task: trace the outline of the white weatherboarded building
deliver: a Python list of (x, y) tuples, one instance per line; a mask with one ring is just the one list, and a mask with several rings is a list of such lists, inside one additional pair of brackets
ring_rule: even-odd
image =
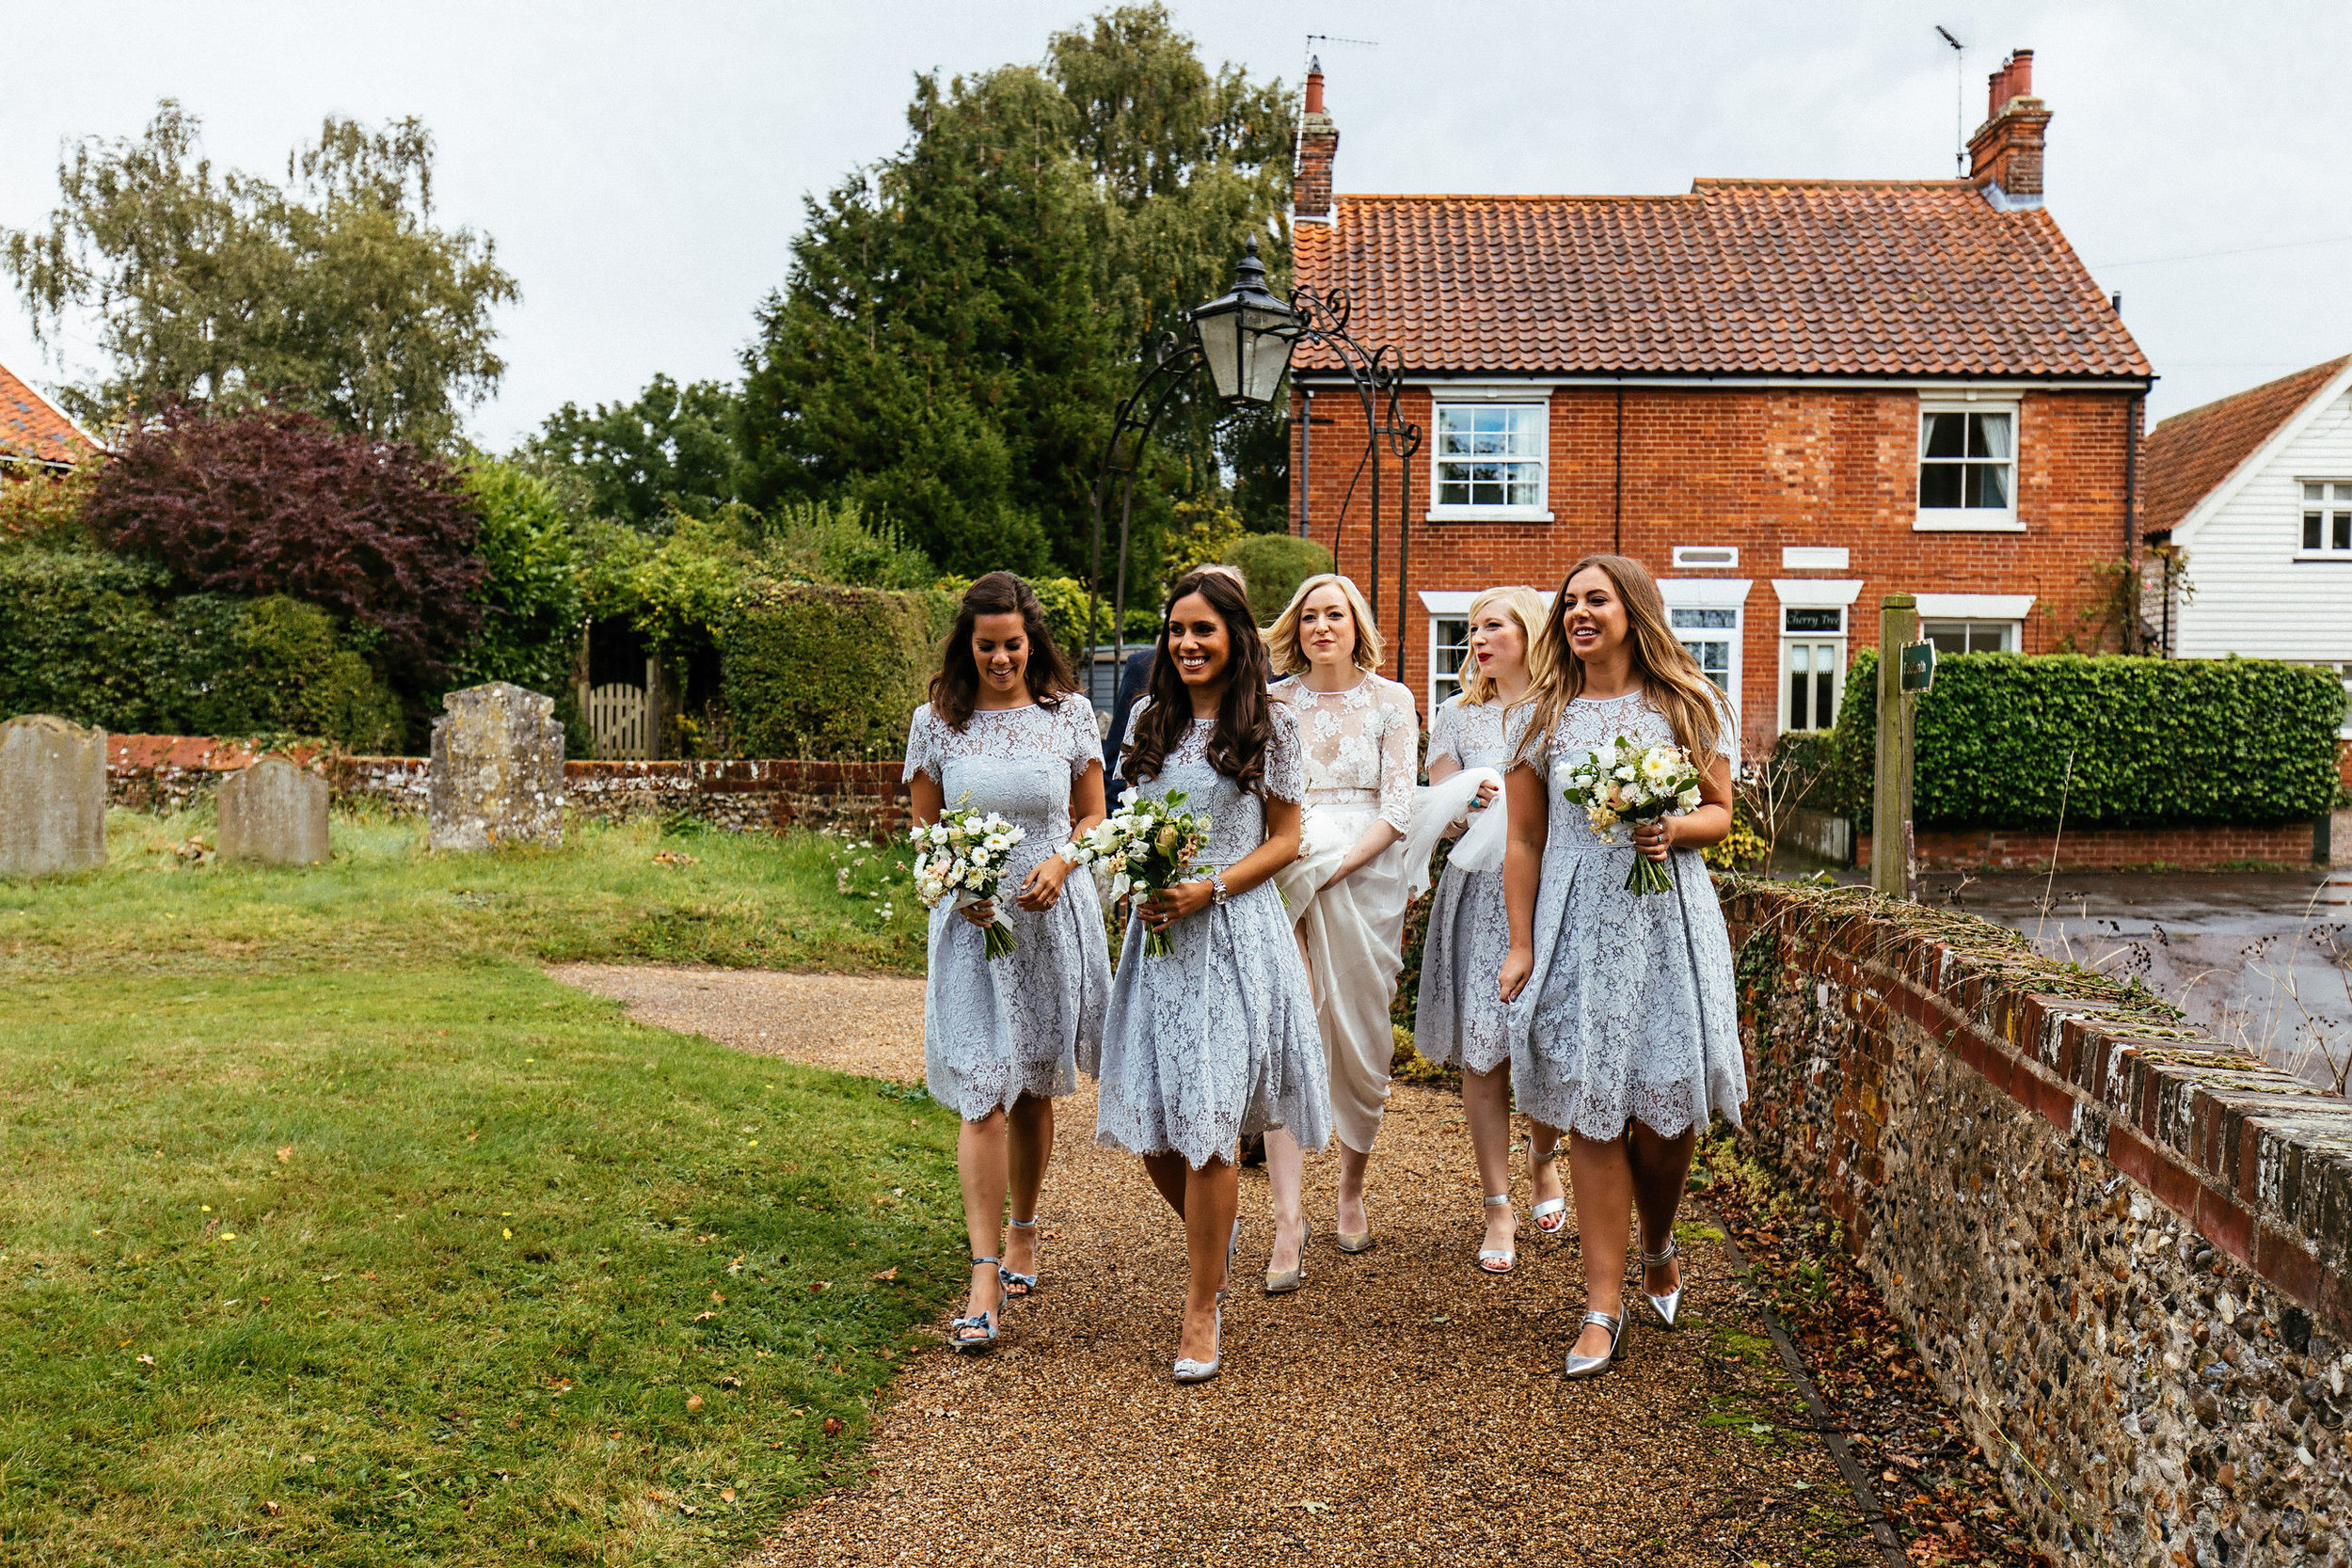
[(2152, 548), (2143, 610), (2151, 631), (2172, 657), (2245, 657), (2328, 665), (2352, 686), (2352, 355), (2168, 419), (2148, 436), (2145, 535)]

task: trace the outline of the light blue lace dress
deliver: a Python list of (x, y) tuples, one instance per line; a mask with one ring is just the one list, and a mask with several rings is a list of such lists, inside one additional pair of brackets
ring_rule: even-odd
[[(1708, 871), (1697, 850), (1675, 850), (1669, 864), (1677, 885), (1670, 893), (1636, 895), (1622, 886), (1632, 864), (1631, 825), (1619, 824), (1614, 846), (1593, 834), (1581, 807), (1564, 800), (1558, 792), (1572, 760), (1623, 736), (1644, 744), (1674, 744), (1670, 724), (1637, 692), (1607, 701), (1578, 700), (1565, 712), (1543, 751), (1549, 797), (1549, 829), (1533, 926), (1534, 970), (1509, 1013), (1514, 1088), (1519, 1107), (1540, 1122), (1601, 1141), (1619, 1136), (1633, 1117), (1666, 1138), (1704, 1126), (1716, 1111), (1737, 1124), (1747, 1094), (1728, 935)], [(1738, 766), (1737, 721), (1726, 709), (1721, 751)]]
[[(1270, 880), (1168, 927), (1169, 954), (1147, 957), (1141, 921), (1132, 917), (1126, 929), (1101, 1053), (1097, 1143), (1140, 1154), (1177, 1152), (1195, 1169), (1216, 1158), (1232, 1159), (1239, 1136), (1284, 1127), (1307, 1148), (1321, 1149), (1331, 1134), (1327, 1073), (1309, 983), (1280, 896)], [(1213, 721), (1200, 719), (1167, 758), (1158, 777), (1134, 783), (1146, 797), (1185, 792), (1182, 809), (1213, 813), (1207, 859), (1222, 869), (1258, 848), (1265, 837), (1263, 801), (1213, 768), (1205, 753)], [(1270, 797), (1296, 802), (1306, 791), (1295, 718), (1277, 703), (1262, 787)], [(1146, 709), (1139, 702), (1128, 734)]]
[(926, 704), (915, 711), (907, 744), (905, 780), (924, 772), (940, 784), (946, 807), (996, 812), (1026, 831), (1009, 861), (996, 901), (997, 918), (1017, 942), (1012, 952), (992, 962), (983, 956), (984, 933), (945, 901), (930, 912), (925, 1022), (927, 1085), (933, 1099), (976, 1121), (1023, 1096), (1064, 1096), (1076, 1088), (1076, 1068), (1099, 1048), (1108, 995), (1109, 962), (1100, 901), (1089, 874), (1070, 874), (1057, 903), (1041, 913), (1021, 910), (1012, 901), (1030, 870), (1070, 839), (1070, 790), (1089, 764), (1100, 764), (1099, 741), (1089, 704), (1073, 695), (1057, 705), (975, 712), (961, 731), (950, 729)]
[[(1427, 923), (1416, 1006), (1415, 1046), (1425, 1059), (1484, 1074), (1511, 1059), (1507, 1008), (1500, 997), (1500, 974), (1509, 949), (1509, 932), (1501, 869), (1476, 873), (1450, 863), (1438, 883)], [(1428, 761), (1450, 755), (1464, 768), (1486, 767), (1507, 772), (1533, 705), (1467, 705), (1458, 694), (1440, 705), (1431, 722)]]

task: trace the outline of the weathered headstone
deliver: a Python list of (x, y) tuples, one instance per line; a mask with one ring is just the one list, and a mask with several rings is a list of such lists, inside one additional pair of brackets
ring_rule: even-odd
[(280, 758), (267, 758), (227, 777), (218, 788), (218, 857), (223, 861), (244, 861), (273, 864), (316, 864), (329, 859), (328, 814), (329, 787), (325, 778)]
[(445, 714), (433, 724), (428, 807), (428, 847), (433, 849), (475, 850), (517, 842), (561, 845), (564, 798), (564, 726), (551, 719), (553, 700), (503, 681), (449, 693), (444, 699)]
[(0, 728), (0, 875), (39, 876), (102, 865), (105, 860), (104, 821), (107, 800), (106, 737), (103, 731), (80, 727), (50, 715), (13, 718)]

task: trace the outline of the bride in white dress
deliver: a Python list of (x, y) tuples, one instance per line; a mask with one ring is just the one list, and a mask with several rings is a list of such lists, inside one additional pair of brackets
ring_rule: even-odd
[[(1414, 889), (1407, 843), (1419, 763), (1419, 719), (1408, 689), (1374, 673), (1383, 657), (1381, 641), (1359, 589), (1344, 576), (1327, 574), (1308, 578), (1267, 634), (1268, 655), (1283, 679), (1272, 690), (1297, 719), (1307, 782), (1302, 855), (1277, 876), (1305, 958), (1329, 1077), (1331, 1119), (1341, 1146), (1335, 1227), (1340, 1251), (1359, 1254), (1374, 1244), (1363, 1195), (1370, 1156), (1384, 1110), (1394, 1047), (1390, 1012), (1399, 972), (1406, 909)], [(1265, 1283), (1270, 1294), (1295, 1290), (1301, 1281), (1307, 1229), (1301, 1205), (1302, 1162), (1298, 1143), (1285, 1132), (1272, 1132), (1264, 1146), (1277, 1229)]]

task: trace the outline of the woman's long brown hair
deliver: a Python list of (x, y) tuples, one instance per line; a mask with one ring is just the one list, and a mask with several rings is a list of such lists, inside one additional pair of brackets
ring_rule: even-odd
[(1534, 710), (1517, 762), (1539, 763), (1550, 732), (1585, 686), (1584, 662), (1575, 655), (1564, 626), (1570, 582), (1582, 572), (1597, 567), (1609, 578), (1626, 609), (1634, 672), (1651, 706), (1668, 721), (1677, 741), (1701, 768), (1721, 738), (1727, 717), (1724, 699), (1672, 629), (1656, 581), (1639, 562), (1620, 555), (1599, 554), (1585, 556), (1569, 567), (1552, 602), (1540, 640), (1541, 659), (1531, 658)]
[(971, 646), (977, 619), (983, 614), (1020, 614), (1028, 649), (1024, 679), (1033, 700), (1041, 706), (1057, 709), (1063, 699), (1078, 689), (1067, 664), (1056, 649), (1044, 623), (1042, 608), (1029, 583), (1011, 573), (998, 570), (975, 580), (963, 594), (953, 627), (941, 651), (939, 666), (930, 683), (929, 699), (935, 716), (951, 729), (961, 731), (974, 712), (980, 678)]
[(1194, 594), (1203, 597), (1226, 626), (1230, 645), (1225, 686), (1206, 752), (1210, 764), (1244, 788), (1254, 788), (1264, 774), (1264, 752), (1271, 737), (1270, 661), (1242, 587), (1228, 572), (1197, 569), (1177, 580), (1165, 605), (1148, 688), (1150, 705), (1132, 725), (1121, 775), (1130, 781), (1157, 776), (1168, 752), (1181, 743), (1193, 721), (1192, 702), (1170, 654), (1168, 626), (1175, 603)]

